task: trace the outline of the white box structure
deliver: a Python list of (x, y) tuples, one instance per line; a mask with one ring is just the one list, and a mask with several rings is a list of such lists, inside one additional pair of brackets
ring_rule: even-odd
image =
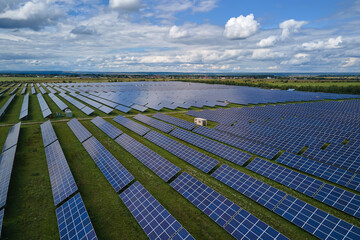
[(202, 118), (194, 118), (194, 123), (201, 126), (207, 126), (207, 120)]

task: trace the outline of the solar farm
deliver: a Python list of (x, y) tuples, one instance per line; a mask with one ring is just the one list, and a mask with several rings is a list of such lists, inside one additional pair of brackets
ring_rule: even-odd
[[(0, 160), (0, 239), (259, 239), (360, 239), (360, 95), (275, 90), (236, 86), (171, 81), (147, 82), (78, 82), (0, 83), (0, 145), (2, 149)], [(207, 118), (208, 126), (197, 126), (193, 118)], [(70, 109), (72, 117), (66, 116)]]

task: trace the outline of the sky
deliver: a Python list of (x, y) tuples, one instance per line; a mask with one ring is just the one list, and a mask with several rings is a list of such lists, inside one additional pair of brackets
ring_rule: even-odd
[(90, 0), (0, 0), (0, 71), (76, 71), (107, 72), (224, 72), (228, 73), (247, 72), (360, 72), (360, 0), (251, 0)]

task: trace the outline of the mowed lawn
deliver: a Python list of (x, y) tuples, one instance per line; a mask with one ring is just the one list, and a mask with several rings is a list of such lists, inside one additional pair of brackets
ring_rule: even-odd
[[(40, 123), (45, 121), (42, 117), (40, 107), (34, 94), (30, 99), (29, 119), (24, 121), (21, 129), (14, 166), (11, 179), (2, 232), (2, 239), (57, 239), (59, 236), (52, 193), (40, 128)], [(67, 125), (65, 117), (52, 120), (54, 128), (89, 214), (99, 239), (148, 239), (146, 235), (113, 189), (97, 166)], [(90, 122), (90, 118), (62, 99), (73, 111), (75, 117), (79, 118), (81, 122), (133, 175), (196, 239), (234, 239), (228, 233), (174, 190), (169, 183), (166, 183)], [(153, 150), (196, 178), (206, 184), (279, 231), (291, 239), (316, 239), (311, 235), (229, 187), (197, 169), (142, 137), (128, 130), (111, 119), (121, 113), (114, 111), (106, 120), (115, 126)], [(164, 134), (178, 141), (220, 161), (220, 165), (224, 163), (303, 200), (321, 209), (360, 227), (360, 223), (357, 219), (266, 178), (186, 143), (169, 135)], [(23, 96), (19, 95), (20, 89), (15, 99), (4, 118), (0, 122), (0, 146), (3, 146), (11, 124), (18, 122)], [(191, 121), (193, 119), (183, 113), (183, 108), (171, 115)], [(53, 112), (60, 111), (46, 94), (44, 98)], [(8, 96), (0, 97), (0, 107), (4, 104)], [(109, 116), (97, 111), (94, 115)], [(135, 110), (128, 115), (138, 114)]]

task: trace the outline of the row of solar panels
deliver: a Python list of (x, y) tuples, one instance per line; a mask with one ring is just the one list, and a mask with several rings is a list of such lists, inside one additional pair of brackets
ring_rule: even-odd
[[(234, 169), (232, 173), (228, 175), (229, 182), (224, 182), (227, 184), (247, 196), (294, 223), (317, 237), (324, 239), (338, 236), (342, 238), (348, 237), (350, 239), (355, 239), (360, 236), (360, 233), (358, 228), (340, 219), (334, 217), (283, 192), (257, 180)], [(292, 199), (300, 204), (304, 204), (315, 211), (319, 215), (324, 216), (324, 219), (319, 220), (317, 215), (313, 215), (307, 216), (311, 219), (306, 224), (313, 224), (313, 229), (306, 225), (299, 224), (298, 220), (292, 221), (292, 219), (288, 219), (286, 214), (281, 214), (279, 209), (275, 210), (276, 206), (280, 206), (279, 204), (283, 201), (287, 200)], [(119, 121), (115, 118), (114, 120), (124, 126), (139, 133), (140, 126), (133, 127), (135, 126), (134, 122)], [(219, 176), (223, 176), (225, 170), (231, 168), (225, 165), (223, 165), (212, 175), (219, 180), (222, 181)], [(183, 194), (191, 201), (197, 204), (202, 203), (193, 196), (188, 191)], [(355, 199), (348, 208), (348, 213), (355, 216), (358, 216), (358, 209), (356, 209), (356, 215), (349, 212), (355, 208), (356, 208), (357, 199)], [(182, 182), (178, 185), (180, 190), (184, 185), (188, 189), (194, 190), (194, 186), (186, 186), (186, 183)], [(336, 222), (341, 225), (332, 230), (332, 221)], [(287, 207), (286, 211), (293, 211), (292, 208), (297, 206), (282, 206), (283, 209)], [(235, 180), (242, 186), (242, 188), (233, 186)], [(193, 183), (197, 180), (190, 179), (188, 183)], [(157, 140), (162, 141), (157, 137), (162, 134), (155, 134)], [(145, 134), (145, 139), (150, 134), (154, 131)], [(176, 185), (177, 178), (172, 184)], [(324, 229), (331, 229), (331, 231), (324, 231)], [(206, 199), (202, 195), (200, 199)], [(334, 207), (340, 208), (333, 203)], [(341, 198), (338, 203), (344, 200)], [(324, 202), (330, 205), (332, 205), (325, 201)], [(239, 176), (232, 176), (237, 174)], [(185, 175), (184, 178), (189, 177)], [(304, 217), (299, 216), (300, 219)]]
[(7, 198), (8, 191), (15, 157), (17, 145), (20, 132), (21, 122), (11, 127), (8, 134), (3, 148), (0, 157), (0, 239), (1, 237), (1, 233), (4, 214)]

